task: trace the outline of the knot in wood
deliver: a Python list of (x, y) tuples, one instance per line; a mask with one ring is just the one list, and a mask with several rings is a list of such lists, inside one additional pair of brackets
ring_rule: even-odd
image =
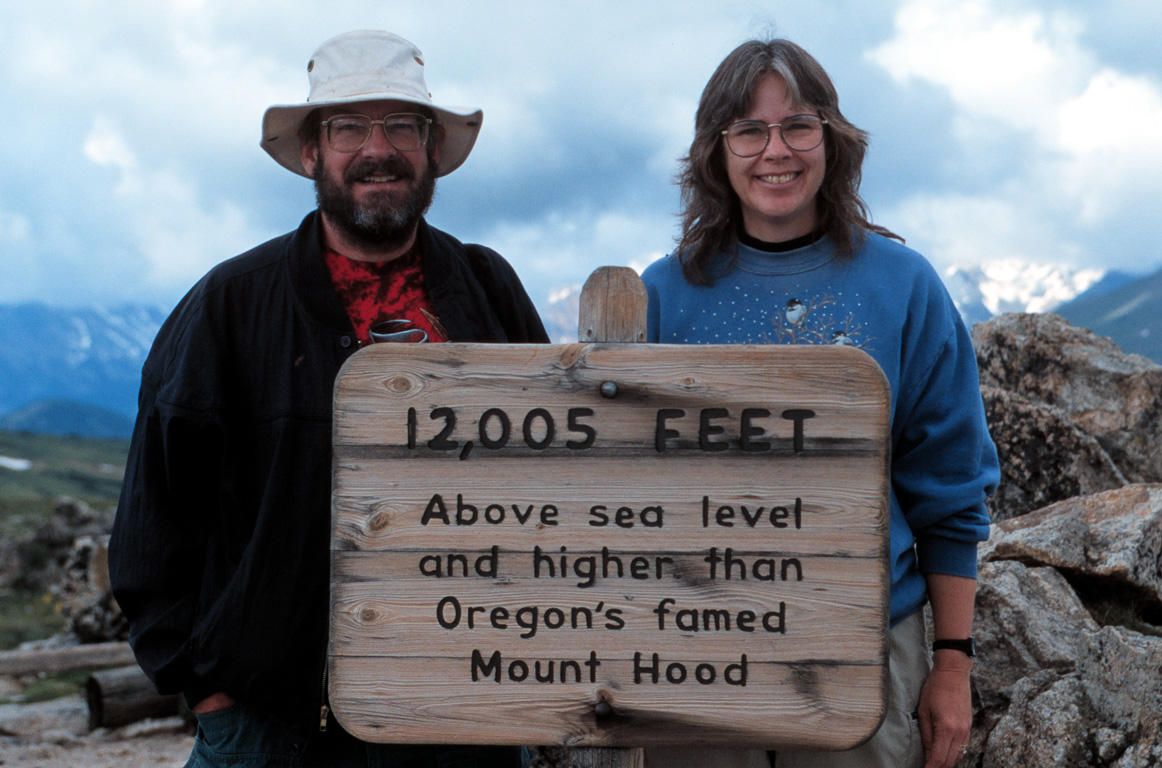
[(368, 529), (374, 533), (382, 532), (391, 525), (393, 516), (391, 512), (387, 511), (383, 511), (376, 514), (369, 519), (367, 525)]
[(391, 391), (397, 393), (405, 393), (410, 391), (413, 386), (412, 382), (405, 376), (398, 376), (391, 379), (387, 383), (387, 388)]

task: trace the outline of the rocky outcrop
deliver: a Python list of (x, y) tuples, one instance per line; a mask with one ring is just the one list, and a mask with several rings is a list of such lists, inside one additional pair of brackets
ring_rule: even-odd
[(974, 672), (974, 699), (977, 709), (969, 757), (960, 764), (985, 768), (1083, 766), (1133, 768), (1162, 765), (1162, 484), (1162, 367), (1144, 358), (1122, 353), (1112, 342), (1051, 315), (1000, 315), (973, 328), (988, 422), (1001, 460), (1002, 484), (989, 502), (994, 524), (992, 539), (981, 547), (975, 626), (980, 652)]
[(23, 563), (16, 542), (5, 536), (0, 536), (0, 588), (7, 588), (16, 583), (23, 576)]
[(980, 652), (974, 672), (977, 715), (967, 764), (991, 768), (1019, 765), (1023, 768), (1082, 766), (1133, 768), (1162, 765), (1162, 626), (1162, 575), (1158, 554), (1162, 545), (1162, 485), (1138, 485), (1067, 501), (995, 526), (993, 540), (982, 546), (975, 623)]
[(1130, 483), (1162, 482), (1162, 367), (1143, 357), (1125, 354), (1109, 339), (1099, 337), (1089, 330), (1072, 326), (1059, 316), (1048, 314), (1003, 314), (975, 326), (972, 332), (983, 386), (1010, 392), (1024, 401), (1054, 408), (1084, 433), (1095, 438)]
[(1066, 414), (1051, 406), (1030, 401), (1015, 393), (987, 386), (982, 391), (990, 431), (1001, 459), (1001, 481), (996, 493), (987, 501), (993, 522), (1009, 519), (1066, 498), (1095, 493), (1124, 486), (1127, 480), (1098, 441), (1071, 422)]
[(108, 536), (97, 538), (86, 536), (77, 539), (62, 569), (61, 581), (52, 589), (59, 596), (62, 612), (68, 623), (68, 628), (83, 644), (128, 639), (128, 623), (113, 597), (108, 570)]
[(1066, 576), (1077, 589), (1094, 600), (1113, 597), (1132, 602), (1155, 618), (1162, 619), (1162, 569), (1159, 558), (1162, 551), (1162, 485), (1136, 485), (1112, 492), (1067, 500), (998, 526), (998, 532), (983, 548), (982, 557), (985, 561), (1012, 560), (1049, 566)]
[(59, 580), (62, 568), (72, 554), (74, 543), (80, 538), (88, 536), (98, 537), (109, 535), (112, 527), (112, 509), (107, 513), (99, 513), (80, 500), (63, 496), (56, 499), (51, 517), (39, 526), (31, 538), (16, 544), (21, 560), (21, 574), (18, 583), (27, 588), (40, 589), (49, 588)]

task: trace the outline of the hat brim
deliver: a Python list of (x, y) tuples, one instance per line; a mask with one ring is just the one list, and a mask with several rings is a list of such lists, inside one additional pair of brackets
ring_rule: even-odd
[(299, 129), (306, 116), (314, 110), (330, 106), (380, 100), (392, 100), (413, 103), (435, 113), (436, 123), (443, 127), (445, 133), (438, 162), (435, 167), (436, 176), (445, 176), (460, 167), (469, 155), (476, 141), (483, 119), (482, 110), (458, 107), (438, 107), (426, 102), (400, 98), (399, 94), (362, 94), (357, 96), (291, 105), (275, 105), (267, 109), (263, 119), (262, 148), (285, 168), (299, 175), (310, 178), (302, 164)]

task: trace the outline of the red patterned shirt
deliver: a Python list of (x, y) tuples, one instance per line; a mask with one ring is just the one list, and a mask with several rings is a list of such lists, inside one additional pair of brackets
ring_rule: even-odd
[(328, 250), (324, 255), (332, 283), (352, 322), (358, 339), (365, 344), (370, 342), (369, 328), (379, 320), (406, 319), (427, 332), (429, 342), (445, 342), (448, 334), (440, 322), (424, 284), (418, 248), (414, 248), (404, 254), (386, 262), (369, 262), (352, 259)]

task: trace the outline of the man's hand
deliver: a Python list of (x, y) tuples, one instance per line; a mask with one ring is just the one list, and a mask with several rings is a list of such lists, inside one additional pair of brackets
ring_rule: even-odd
[(211, 713), (225, 709), (237, 703), (231, 696), (223, 692), (217, 692), (198, 702), (192, 709), (195, 714), (202, 715)]

